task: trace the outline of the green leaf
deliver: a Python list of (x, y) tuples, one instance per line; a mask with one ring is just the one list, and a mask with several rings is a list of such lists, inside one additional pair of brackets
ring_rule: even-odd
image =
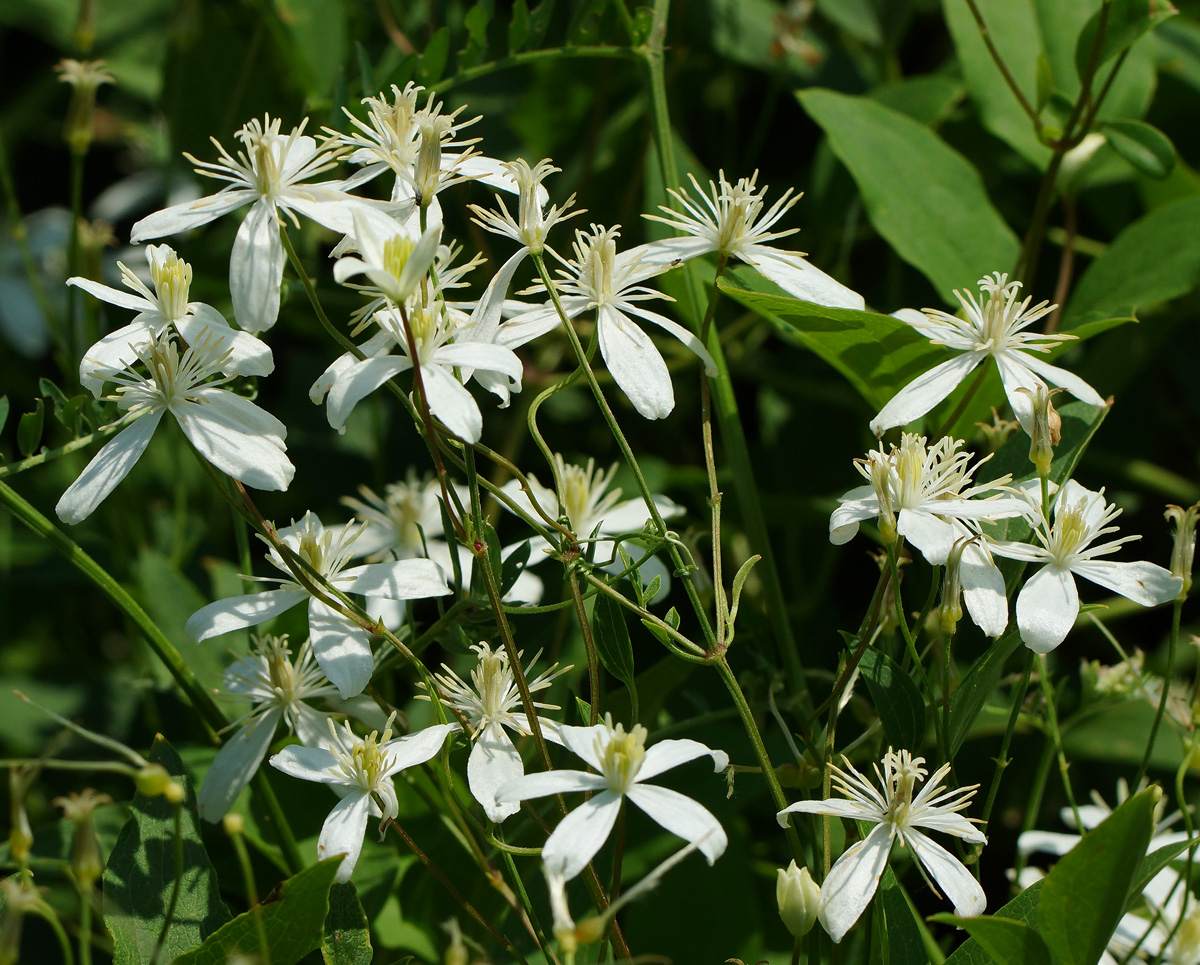
[(488, 556), (488, 561), (497, 585), (501, 584), (503, 577), (502, 549), (499, 538), (493, 526), (486, 520), (480, 520), (475, 523), (482, 531), (486, 544)]
[(929, 959), (922, 937), (922, 924), (916, 920), (902, 887), (889, 865), (880, 880), (879, 891), (879, 902), (883, 912), (884, 930), (884, 941), (889, 951), (890, 965), (928, 965)]
[(1039, 111), (1045, 106), (1054, 90), (1054, 80), (1052, 67), (1049, 58), (1043, 53), (1038, 57), (1036, 74), (1037, 84), (1037, 91), (1035, 107)]
[(19, 421), (17, 435), (18, 450), (23, 457), (27, 457), (33, 454), (41, 441), (44, 424), (45, 410), (42, 398), (37, 398), (33, 412), (23, 413)]
[(355, 40), (355, 49), (361, 87), (364, 92), (376, 92), (379, 88), (376, 83), (374, 67), (365, 48), (360, 41)]
[(1103, 39), (1095, 62), (1097, 67), (1130, 46), (1153, 27), (1178, 12), (1167, 0), (1113, 0), (1098, 11), (1088, 20), (1080, 34), (1076, 45), (1075, 58), (1077, 72), (1082, 79), (1091, 61), (1093, 49), (1102, 16), (1107, 6), (1107, 19)]
[(329, 896), (338, 868), (345, 856), (338, 855), (319, 862), (281, 883), (267, 900), (261, 903), (257, 910), (261, 919), (261, 934), (254, 909), (238, 916), (207, 938), (200, 948), (174, 959), (174, 965), (225, 965), (234, 954), (260, 953), (264, 950), (259, 942), (265, 938), (271, 965), (294, 965), (319, 943), (330, 904)]
[(6, 424), (10, 409), (10, 404), (7, 395), (0, 396), (0, 432), (2, 432)]
[(371, 965), (373, 954), (367, 917), (352, 882), (334, 883), (329, 893), (329, 912), (325, 922), (321, 943), (321, 949), (326, 965)]
[(512, 549), (508, 556), (503, 558), (501, 566), (500, 579), (501, 595), (506, 595), (512, 588), (526, 567), (530, 556), (530, 541), (526, 539)]
[(1127, 119), (1109, 121), (1102, 124), (1100, 130), (1114, 151), (1139, 171), (1155, 179), (1165, 179), (1174, 168), (1176, 158), (1175, 148), (1168, 137), (1152, 125), (1140, 121)]
[(549, 27), (555, 4), (555, 0), (542, 0), (535, 9), (531, 10), (529, 14), (529, 29), (526, 44), (527, 49), (538, 49)]
[(1006, 270), (1017, 260), (1019, 240), (988, 199), (981, 178), (970, 162), (924, 126), (871, 100), (813, 88), (798, 93), (802, 106), (827, 134), (830, 146), (855, 179), (872, 225), (903, 259), (921, 271), (950, 303), (955, 288), (973, 285), (979, 277), (996, 270)]
[(1022, 642), (1017, 628), (1013, 626), (987, 649), (982, 657), (976, 661), (953, 694), (951, 705), (948, 741), (951, 759), (957, 753), (966, 739), (976, 719), (1001, 678), (1006, 663)]
[[(150, 798), (138, 793), (132, 803), (132, 814), (121, 831), (109, 859), (103, 878), (105, 923), (113, 939), (113, 958), (115, 965), (143, 965), (150, 962), (163, 922), (175, 879), (175, 808), (161, 796)], [(181, 814), (181, 835), (183, 843), (183, 872), (174, 915), (164, 941), (161, 961), (167, 962), (196, 947), (231, 918), (220, 898), (216, 875), (198, 830), (193, 788), (180, 759), (168, 742), (159, 734), (146, 758), (162, 766), (185, 787), (187, 798)]]
[[(342, 68), (346, 43), (345, 11), (340, 0), (274, 0), (276, 12), (286, 28), (292, 42), (310, 97), (327, 98)], [(366, 91), (373, 94), (376, 88), (372, 87)]]
[(487, 29), (490, 16), (489, 9), (485, 4), (477, 3), (468, 10), (464, 18), (464, 25), (468, 32), (467, 44), (458, 54), (456, 68), (461, 71), (475, 66), (483, 61), (487, 48)]
[(925, 705), (918, 688), (898, 664), (880, 650), (868, 646), (860, 663), (860, 673), (866, 683), (882, 725), (886, 739), (896, 749), (918, 750), (925, 732)]
[(947, 912), (931, 916), (933, 920), (963, 928), (967, 931), (995, 965), (1052, 965), (1051, 955), (1041, 935), (1028, 924), (995, 916), (981, 916), (973, 918), (959, 918)]
[[(839, 371), (873, 408), (880, 409), (895, 392), (939, 361), (945, 354), (904, 322), (889, 315), (822, 306), (790, 297), (734, 288), (723, 279), (717, 283), (721, 291), (769, 321), (786, 340), (812, 351)], [(740, 272), (737, 277), (759, 284)]]
[(448, 27), (442, 26), (433, 34), (421, 55), (419, 65), (416, 72), (418, 82), (425, 85), (436, 83), (443, 76), (450, 48), (450, 33)]
[(635, 671), (631, 641), (622, 606), (605, 594), (601, 593), (595, 597), (592, 616), (593, 620), (593, 635), (598, 657), (608, 671), (628, 686), (633, 687)]
[(883, 37), (877, 13), (868, 0), (817, 0), (816, 7), (823, 16), (855, 38), (871, 46), (878, 46), (882, 43)]
[(1060, 965), (1095, 965), (1099, 960), (1122, 914), (1144, 858), (1155, 825), (1154, 808), (1163, 795), (1159, 787), (1151, 787), (1131, 797), (1057, 862), (1046, 877), (1042, 890), (1038, 913), (1038, 930)]
[[(1043, 881), (1037, 881), (995, 912), (991, 919), (1010, 920), (1034, 927), (1037, 921), (1037, 912)], [(971, 938), (946, 959), (945, 965), (994, 965), (994, 961), (975, 938)], [(963, 919), (954, 918), (953, 922), (957, 927), (965, 924)]]
[(925, 126), (936, 127), (946, 120), (961, 102), (966, 91), (958, 79), (939, 74), (909, 77), (874, 88), (868, 96), (892, 109), (908, 116)]
[(516, 54), (524, 50), (530, 32), (530, 18), (527, 0), (518, 0), (514, 3), (508, 33), (509, 55)]
[(1200, 197), (1192, 197), (1151, 211), (1121, 232), (1105, 252), (1094, 260), (1080, 280), (1063, 316), (1062, 330), (1073, 331), (1080, 323), (1098, 318), (1129, 315), (1187, 293), (1200, 284), (1200, 245), (1196, 245), (1196, 226), (1200, 221)]
[(567, 43), (573, 45), (587, 45), (599, 43), (602, 18), (606, 4), (603, 0), (580, 0), (576, 4), (567, 32)]
[(1194, 839), (1176, 842), (1156, 849), (1144, 858), (1134, 883), (1130, 891), (1130, 898), (1134, 899), (1142, 894), (1153, 878), (1184, 852), (1194, 843)]
[[(978, 109), (983, 126), (1038, 168), (1045, 168), (1052, 151), (1039, 140), (1036, 127), (1007, 82), (988, 49), (966, 0), (942, 0), (942, 6), (968, 90)], [(1038, 67), (1044, 55), (1042, 38), (1032, 0), (975, 0), (990, 37), (1027, 102), (1036, 102), (1042, 80)], [(1007, 262), (990, 270), (1008, 268)]]

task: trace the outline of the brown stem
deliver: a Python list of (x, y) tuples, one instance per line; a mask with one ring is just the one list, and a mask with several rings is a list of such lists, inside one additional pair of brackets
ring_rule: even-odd
[(1041, 128), (1037, 110), (1031, 105), (1020, 89), (991, 38), (990, 31), (985, 22), (975, 0), (967, 0), (968, 6), (976, 22), (982, 38), (991, 56), (1001, 73), (1007, 85), (1016, 97), (1021, 107), (1035, 125), (1035, 129)]
[(1066, 236), (1060, 261), (1059, 273), (1053, 300), (1056, 306), (1045, 327), (1045, 333), (1049, 334), (1057, 330), (1063, 307), (1066, 301), (1072, 279), (1075, 259), (1074, 243), (1078, 228), (1077, 209), (1074, 197), (1065, 193), (1063, 198), (1064, 216), (1064, 224)]
[(599, 722), (598, 711), (600, 691), (598, 658), (591, 626), (588, 619), (578, 581), (575, 565), (567, 564), (567, 580), (583, 639), (587, 658), (590, 689), (590, 703), (589, 724), (593, 726)]

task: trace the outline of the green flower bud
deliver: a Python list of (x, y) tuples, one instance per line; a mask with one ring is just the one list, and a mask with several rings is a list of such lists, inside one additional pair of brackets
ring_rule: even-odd
[(793, 860), (787, 869), (777, 869), (776, 897), (780, 916), (790, 933), (797, 938), (804, 936), (812, 929), (816, 920), (820, 889), (807, 868), (799, 868)]

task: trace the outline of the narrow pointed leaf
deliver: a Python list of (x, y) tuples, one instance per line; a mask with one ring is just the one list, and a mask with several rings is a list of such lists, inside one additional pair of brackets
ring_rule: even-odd
[(979, 961), (989, 961), (995, 965), (1052, 965), (1053, 960), (1042, 936), (1030, 925), (1000, 917), (986, 915), (975, 918), (959, 918), (947, 912), (932, 916), (932, 920), (965, 929), (978, 944), (984, 955)]
[[(1037, 910), (1043, 881), (1037, 881), (999, 909), (992, 918), (996, 920), (1009, 920), (1033, 927), (1037, 921)], [(978, 940), (971, 938), (960, 946), (946, 960), (946, 965), (994, 965), (994, 960), (983, 948)], [(963, 919), (953, 918), (954, 925), (959, 926), (963, 925)]]
[(41, 441), (43, 431), (45, 411), (43, 400), (38, 397), (33, 411), (23, 414), (19, 420), (17, 434), (18, 450), (23, 457), (27, 457), (33, 454)]
[(326, 965), (371, 965), (373, 954), (367, 918), (353, 882), (334, 883), (329, 895), (329, 912), (326, 919), (321, 944), (321, 949)]
[(605, 594), (596, 595), (592, 616), (595, 645), (600, 661), (607, 670), (628, 686), (632, 687), (635, 675), (634, 663), (631, 640), (621, 606)]
[(880, 650), (868, 646), (859, 665), (862, 678), (866, 683), (882, 725), (887, 742), (895, 748), (918, 748), (925, 733), (925, 705), (917, 686), (898, 664)]
[(1124, 119), (1110, 121), (1101, 125), (1101, 131), (1112, 149), (1139, 171), (1155, 179), (1164, 179), (1172, 172), (1176, 161), (1176, 151), (1171, 141), (1160, 129), (1141, 121)]

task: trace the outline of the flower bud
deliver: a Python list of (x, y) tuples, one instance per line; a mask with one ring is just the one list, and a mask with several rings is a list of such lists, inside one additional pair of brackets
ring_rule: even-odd
[(1061, 418), (1052, 403), (1053, 396), (1063, 390), (1059, 388), (1050, 389), (1043, 384), (1038, 384), (1033, 389), (1022, 387), (1017, 390), (1029, 396), (1032, 404), (1032, 426), (1029, 458), (1034, 465), (1040, 478), (1048, 478), (1054, 454), (1053, 449), (1061, 440)]
[(449, 117), (434, 114), (422, 117), (418, 122), (418, 129), (420, 133), (420, 145), (414, 168), (414, 181), (419, 201), (422, 205), (428, 205), (436, 194), (441, 176), (443, 139), (451, 131), (452, 123)]
[(1192, 574), (1195, 550), (1197, 520), (1200, 513), (1200, 502), (1185, 510), (1177, 505), (1168, 505), (1164, 516), (1175, 524), (1175, 531), (1170, 570), (1173, 576), (1180, 578), (1183, 582), (1179, 599), (1186, 598), (1192, 585)]
[(787, 869), (777, 869), (776, 897), (780, 916), (790, 933), (797, 938), (804, 936), (812, 929), (816, 920), (820, 889), (807, 868), (799, 868), (793, 860)]
[(155, 797), (166, 794), (168, 786), (172, 783), (172, 778), (163, 766), (158, 764), (147, 764), (136, 774), (135, 783), (137, 792), (148, 797)]
[(443, 957), (443, 965), (470, 965), (470, 953), (464, 942), (460, 926), (454, 917), (443, 924), (443, 928), (447, 931), (450, 937), (450, 943)]

